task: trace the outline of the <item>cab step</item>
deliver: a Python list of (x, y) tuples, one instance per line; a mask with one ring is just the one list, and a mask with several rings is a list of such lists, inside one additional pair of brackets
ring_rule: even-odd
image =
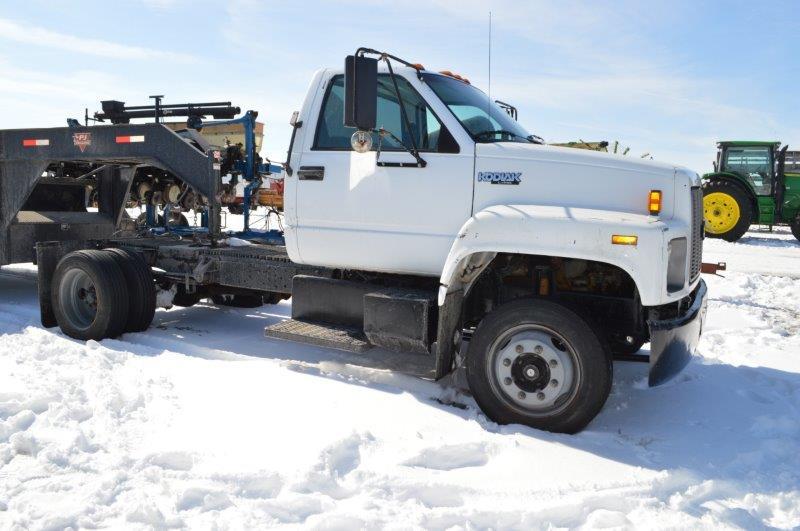
[(358, 353), (362, 353), (372, 348), (362, 331), (352, 327), (337, 325), (315, 323), (293, 319), (289, 319), (265, 328), (264, 333), (266, 337), (298, 342), (317, 346), (342, 350)]
[[(291, 319), (266, 327), (264, 333), (267, 338), (284, 340), (344, 351), (356, 354), (347, 358), (347, 363), (366, 368), (392, 371), (429, 380), (436, 380), (436, 357), (407, 352), (403, 353), (394, 352), (373, 345), (367, 341), (363, 333), (358, 329), (336, 325), (314, 323)], [(362, 355), (368, 351), (368, 355)]]

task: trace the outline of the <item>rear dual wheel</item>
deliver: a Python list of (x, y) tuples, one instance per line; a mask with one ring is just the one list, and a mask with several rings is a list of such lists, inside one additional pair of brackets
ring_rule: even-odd
[(155, 309), (155, 289), (150, 269), (141, 257), (128, 251), (110, 249), (106, 250), (83, 250), (70, 253), (59, 262), (53, 275), (51, 298), (56, 319), (63, 332), (70, 337), (82, 340), (112, 338), (129, 331), (141, 331), (150, 326)]

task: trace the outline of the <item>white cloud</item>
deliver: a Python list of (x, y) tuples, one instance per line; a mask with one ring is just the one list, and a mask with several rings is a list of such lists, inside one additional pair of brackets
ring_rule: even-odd
[(52, 31), (44, 28), (20, 24), (10, 19), (0, 18), (0, 39), (10, 40), (15, 42), (56, 49), (62, 52), (71, 52), (117, 59), (141, 60), (158, 59), (184, 63), (194, 62), (195, 58), (187, 54), (158, 50), (142, 47), (125, 45), (98, 39), (86, 38)]

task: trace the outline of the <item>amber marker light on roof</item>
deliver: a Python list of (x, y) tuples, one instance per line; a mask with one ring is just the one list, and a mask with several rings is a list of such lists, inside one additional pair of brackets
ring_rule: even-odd
[(648, 201), (649, 211), (650, 215), (657, 215), (661, 212), (662, 202), (662, 192), (659, 190), (651, 190), (649, 193), (649, 197)]

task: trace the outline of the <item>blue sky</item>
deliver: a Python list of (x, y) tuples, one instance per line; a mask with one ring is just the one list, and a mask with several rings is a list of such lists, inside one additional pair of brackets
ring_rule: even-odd
[(4, 103), (0, 120), (1, 128), (63, 125), (65, 117), (99, 109), (100, 99), (119, 99), (134, 104), (146, 103), (150, 94), (165, 94), (169, 102), (230, 100), (244, 109), (257, 109), (268, 130), (263, 153), (278, 161), (284, 158), (290, 132), (288, 117), (300, 106), (314, 70), (338, 65), (360, 45), (383, 49), (436, 70), (449, 69), (460, 73), (486, 91), (488, 80), (488, 12), (492, 11), (492, 96), (518, 105), (522, 124), (548, 141), (589, 140), (619, 140), (635, 156), (650, 152), (655, 159), (683, 164), (701, 172), (710, 170), (717, 139), (777, 139), (800, 149), (800, 49), (798, 42), (799, 2), (791, 0), (767, 2), (681, 0), (668, 2), (600, 1), (407, 0), (402, 2), (356, 0), (322, 1), (181, 0), (59, 1), (30, 0), (0, 4), (0, 96)]

